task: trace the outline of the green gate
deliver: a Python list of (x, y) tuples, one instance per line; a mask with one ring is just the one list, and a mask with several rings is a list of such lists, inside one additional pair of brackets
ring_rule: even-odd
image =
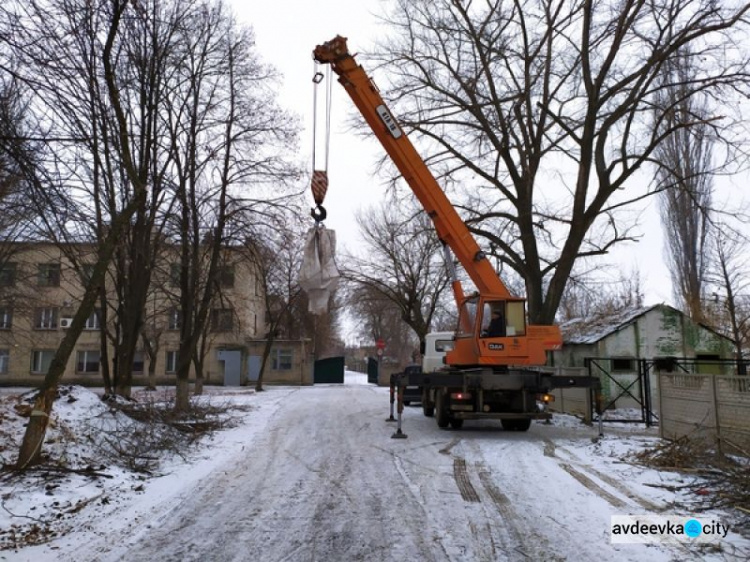
[(333, 357), (315, 361), (314, 368), (314, 383), (317, 384), (327, 383), (344, 384), (344, 368), (345, 364), (344, 357)]
[(374, 384), (378, 384), (378, 360), (370, 357), (367, 360), (367, 367), (368, 383)]

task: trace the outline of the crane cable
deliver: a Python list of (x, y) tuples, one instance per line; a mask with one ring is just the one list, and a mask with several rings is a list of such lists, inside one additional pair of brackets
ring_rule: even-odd
[[(326, 68), (325, 74), (320, 72), (315, 72), (313, 79), (313, 119), (312, 160), (313, 170), (311, 188), (316, 206), (310, 211), (317, 224), (325, 220), (327, 213), (322, 205), (328, 186), (328, 174), (330, 139), (331, 107), (331, 89), (332, 82), (330, 69)], [(319, 85), (325, 78), (325, 118), (324, 147), (325, 153), (323, 170), (316, 170), (316, 152), (318, 135), (317, 131), (318, 109), (318, 93)]]

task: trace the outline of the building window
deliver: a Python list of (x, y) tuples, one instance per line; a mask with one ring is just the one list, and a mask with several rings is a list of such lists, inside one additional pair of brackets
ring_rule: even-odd
[(168, 330), (178, 330), (181, 328), (182, 320), (182, 313), (178, 308), (174, 307), (168, 310)]
[(9, 350), (5, 349), (0, 349), (0, 374), (7, 374), (9, 371)]
[(0, 307), (0, 330), (10, 330), (12, 327), (12, 321), (13, 311), (11, 307)]
[(720, 356), (716, 354), (696, 354), (695, 358), (696, 364), (695, 372), (698, 374), (723, 374), (721, 360)]
[(59, 263), (38, 264), (38, 285), (42, 287), (60, 287), (61, 268)]
[(39, 308), (35, 310), (35, 329), (55, 329), (58, 325), (58, 308)]
[(93, 264), (82, 264), (80, 270), (81, 282), (86, 286), (91, 279), (95, 265)]
[(290, 370), (292, 367), (292, 363), (293, 355), (292, 350), (284, 349), (275, 349), (272, 353), (272, 370)]
[(95, 330), (99, 329), (101, 325), (100, 320), (100, 315), (101, 309), (96, 308), (88, 318), (84, 327), (84, 329), (89, 330)]
[(216, 281), (218, 286), (222, 288), (230, 288), (234, 287), (235, 281), (235, 269), (234, 265), (225, 265), (218, 268)]
[(178, 353), (177, 351), (166, 351), (166, 362), (165, 373), (174, 373), (177, 371)]
[(52, 360), (56, 351), (52, 350), (32, 350), (31, 367), (31, 373), (36, 374), (47, 374)]
[(16, 281), (17, 264), (9, 262), (4, 264), (0, 265), (0, 287), (10, 287), (14, 286)]
[(78, 351), (77, 354), (76, 373), (98, 373), (100, 364), (100, 351), (96, 350), (87, 350), (85, 351)]
[(612, 371), (629, 372), (633, 372), (635, 369), (634, 362), (634, 358), (612, 358), (611, 363), (611, 367)]
[(144, 368), (145, 364), (144, 359), (145, 355), (143, 351), (135, 351), (133, 358), (133, 362), (132, 371), (134, 373), (141, 374), (144, 372)]
[(181, 264), (177, 263), (171, 263), (170, 266), (170, 284), (174, 287), (180, 286), (182, 268)]
[(233, 327), (233, 309), (211, 309), (211, 330), (214, 332), (225, 332), (232, 331)]

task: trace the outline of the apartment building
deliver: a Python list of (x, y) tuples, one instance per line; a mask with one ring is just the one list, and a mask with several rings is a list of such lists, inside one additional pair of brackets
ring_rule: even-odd
[[(49, 243), (21, 243), (2, 246), (0, 253), (0, 386), (37, 386), (46, 373), (56, 350), (72, 320), (84, 291), (85, 280), (92, 270), (94, 246), (85, 244), (68, 245), (63, 248)], [(204, 383), (236, 386), (246, 384), (256, 378), (265, 336), (265, 297), (252, 260), (240, 249), (226, 248), (214, 294), (205, 335), (204, 356)], [(175, 253), (167, 250), (152, 274), (152, 281), (145, 312), (144, 333), (155, 349), (153, 367), (154, 383), (162, 385), (174, 384), (181, 320), (178, 299), (179, 266)], [(69, 384), (102, 385), (101, 323), (104, 317), (110, 330), (117, 312), (116, 297), (112, 291), (105, 315), (99, 307), (90, 315), (68, 362), (63, 382)], [(273, 345), (265, 382), (308, 384), (312, 382), (305, 341), (278, 341)], [(151, 362), (144, 343), (137, 348), (133, 369), (133, 385), (147, 385)], [(108, 344), (108, 359), (114, 361), (112, 345)]]

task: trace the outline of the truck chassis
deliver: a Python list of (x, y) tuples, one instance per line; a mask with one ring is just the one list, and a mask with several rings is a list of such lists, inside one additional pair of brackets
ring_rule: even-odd
[(585, 376), (578, 377), (556, 376), (548, 371), (532, 369), (494, 369), (486, 368), (460, 369), (447, 367), (441, 370), (428, 373), (421, 372), (418, 368), (411, 368), (402, 373), (394, 375), (392, 383), (399, 387), (398, 397), (403, 400), (405, 387), (417, 387), (421, 389), (421, 400), (423, 412), (428, 417), (434, 416), (440, 428), (451, 427), (455, 429), (462, 427), (464, 420), (499, 419), (506, 430), (527, 431), (533, 419), (550, 419), (551, 413), (539, 409), (538, 403), (551, 389), (576, 387), (595, 388), (599, 382), (597, 378)]

